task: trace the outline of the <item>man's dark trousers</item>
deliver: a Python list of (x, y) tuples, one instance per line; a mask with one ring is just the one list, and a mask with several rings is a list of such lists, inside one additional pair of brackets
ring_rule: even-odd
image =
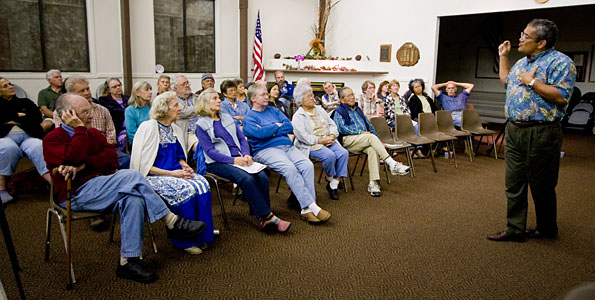
[(506, 231), (511, 234), (525, 233), (528, 203), (528, 187), (530, 187), (535, 207), (537, 228), (542, 234), (555, 235), (559, 232), (556, 221), (557, 213), (557, 206), (555, 189), (558, 178), (562, 137), (562, 131), (559, 121), (524, 127), (515, 125), (509, 121), (506, 128), (506, 143), (505, 150), (506, 168), (505, 183), (508, 202)]

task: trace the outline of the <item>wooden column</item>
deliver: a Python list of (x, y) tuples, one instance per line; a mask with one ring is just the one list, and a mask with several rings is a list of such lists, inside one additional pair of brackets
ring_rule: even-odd
[(239, 0), (240, 26), (239, 30), (240, 34), (240, 77), (246, 82), (251, 81), (248, 72), (248, 12), (248, 0)]
[(122, 46), (122, 53), (123, 75), (123, 93), (126, 95), (130, 95), (132, 86), (132, 77), (131, 54), (130, 27), (130, 11), (129, 0), (120, 0), (121, 20)]

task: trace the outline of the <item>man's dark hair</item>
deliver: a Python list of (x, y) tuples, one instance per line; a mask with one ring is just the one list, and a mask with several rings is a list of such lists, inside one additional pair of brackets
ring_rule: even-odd
[(558, 33), (558, 29), (555, 23), (549, 20), (545, 19), (534, 19), (527, 25), (535, 28), (537, 36), (538, 41), (541, 40), (546, 40), (546, 49), (552, 48), (557, 40)]
[(237, 86), (235, 82), (236, 81), (230, 80), (225, 80), (221, 83), (220, 87), (221, 93), (225, 93), (226, 94), (228, 89), (232, 87), (236, 88)]

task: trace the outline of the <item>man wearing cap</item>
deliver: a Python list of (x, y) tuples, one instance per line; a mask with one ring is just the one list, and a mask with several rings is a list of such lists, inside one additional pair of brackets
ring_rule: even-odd
[(196, 92), (196, 95), (199, 95), (204, 91), (209, 88), (214, 88), (215, 84), (215, 81), (213, 75), (210, 73), (204, 73), (202, 76), (201, 81), (202, 89)]

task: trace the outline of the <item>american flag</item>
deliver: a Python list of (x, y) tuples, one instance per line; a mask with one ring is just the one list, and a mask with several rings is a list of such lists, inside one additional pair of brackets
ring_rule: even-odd
[(262, 36), (260, 19), (260, 15), (258, 10), (258, 14), (255, 35), (253, 52), (254, 64), (254, 73), (253, 78), (255, 82), (259, 80), (264, 79), (264, 71), (262, 57), (263, 57), (262, 52), (263, 48), (262, 41)]

